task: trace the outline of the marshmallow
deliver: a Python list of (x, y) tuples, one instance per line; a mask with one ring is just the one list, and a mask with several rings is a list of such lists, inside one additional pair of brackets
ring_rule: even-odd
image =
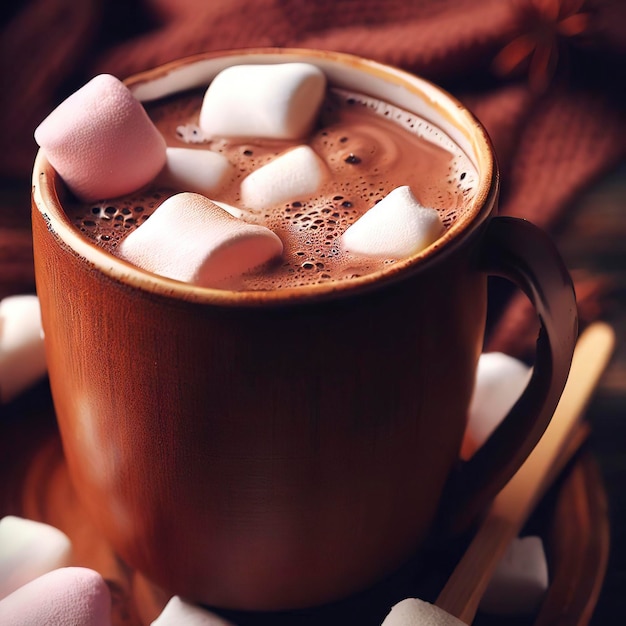
[(266, 227), (247, 223), (233, 217), (206, 197), (191, 193), (181, 193), (168, 198), (155, 211), (146, 222), (127, 236), (118, 247), (120, 257), (144, 269), (166, 277), (203, 286), (215, 286), (225, 279), (238, 276), (263, 264), (282, 253), (282, 243), (278, 236)]
[(151, 181), (165, 165), (166, 143), (140, 103), (123, 83), (111, 75), (103, 74), (94, 78), (60, 104), (35, 130), (35, 139), (49, 161), (73, 192), (81, 199), (88, 202), (100, 199), (116, 197), (136, 191)]
[(480, 610), (486, 613), (501, 615), (527, 615), (535, 612), (544, 596), (548, 588), (549, 583), (547, 562), (541, 539), (536, 536), (529, 536), (522, 538), (516, 538), (510, 545), (498, 565), (479, 605)]
[(150, 626), (178, 626), (182, 624), (186, 626), (232, 626), (231, 622), (226, 621), (217, 615), (207, 610), (195, 605), (190, 604), (184, 601), (178, 596), (173, 596), (157, 619), (152, 622)]
[(408, 598), (393, 606), (390, 612), (384, 620), (381, 626), (466, 626), (464, 622), (446, 612), (442, 609), (434, 605), (416, 598)]
[(355, 223), (348, 227), (341, 237), (342, 248), (353, 254), (371, 257), (398, 259), (405, 258), (420, 251), (432, 243), (442, 234), (444, 227), (439, 215), (435, 209), (423, 207), (416, 199), (408, 186), (403, 186), (395, 189), (361, 216)]
[(0, 601), (0, 623), (4, 626), (21, 626), (62, 625), (79, 624), (83, 626), (111, 626), (111, 596), (107, 585), (101, 575), (91, 569), (79, 567), (68, 567), (54, 570), (24, 585)]
[(166, 164), (156, 180), (161, 184), (185, 191), (194, 192), (208, 195), (220, 189), (233, 169), (228, 159), (221, 154), (210, 150), (174, 147), (167, 147), (166, 152)]
[(479, 358), (473, 394), (468, 413), (468, 420), (461, 455), (465, 459), (469, 458), (488, 438), (505, 417), (518, 399), (527, 385), (532, 374), (531, 368), (515, 358), (499, 352), (483, 353)]
[(44, 349), (39, 300), (36, 295), (27, 294), (7, 297), (0, 301), (0, 401), (7, 402), (11, 400), (40, 379), (46, 374), (47, 367)]
[(324, 177), (326, 169), (324, 163), (309, 146), (303, 145), (286, 151), (268, 163), (249, 174), (241, 183), (241, 198), (244, 206), (251, 209), (260, 210), (276, 205), (282, 202), (298, 200), (315, 193), (318, 189)]
[(324, 73), (314, 65), (303, 63), (286, 63), (271, 65), (241, 65), (227, 68), (216, 76), (206, 91), (200, 113), (199, 124), (206, 137), (248, 137), (295, 140), (303, 138), (311, 130), (325, 94), (326, 80)]
[(72, 557), (72, 547), (69, 538), (60, 530), (47, 524), (13, 516), (5, 516), (0, 521), (0, 598), (5, 597), (20, 587), (40, 576), (55, 569), (69, 565)]

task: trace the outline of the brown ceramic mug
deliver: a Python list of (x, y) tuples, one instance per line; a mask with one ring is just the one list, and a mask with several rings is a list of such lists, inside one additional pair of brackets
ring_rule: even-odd
[[(478, 513), (521, 464), (548, 424), (565, 382), (577, 333), (575, 300), (569, 277), (550, 239), (526, 221), (495, 217), (499, 184), (494, 152), (482, 127), (464, 107), (432, 84), (396, 69), (356, 57), (330, 52), (289, 50), (249, 50), (208, 54), (177, 62), (128, 80), (138, 99), (150, 99), (209, 82), (218, 71), (234, 63), (304, 61), (320, 65), (331, 83), (361, 91), (421, 115), (448, 133), (468, 154), (480, 172), (476, 199), (469, 215), (457, 221), (432, 248), (379, 272), (346, 282), (267, 292), (231, 292), (191, 286), (138, 270), (89, 242), (72, 225), (63, 211), (64, 186), (41, 153), (36, 160), (33, 181), (33, 226), (37, 287), (41, 304), (51, 387), (69, 470), (82, 503), (121, 557), (159, 586), (193, 600), (233, 609), (285, 609), (323, 603), (363, 588), (389, 573), (423, 545), (438, 512), (444, 508), (451, 527), (460, 527)], [(457, 460), (486, 323), (487, 274), (507, 276), (529, 295), (542, 321), (533, 376), (523, 396), (485, 446), (466, 464)]]

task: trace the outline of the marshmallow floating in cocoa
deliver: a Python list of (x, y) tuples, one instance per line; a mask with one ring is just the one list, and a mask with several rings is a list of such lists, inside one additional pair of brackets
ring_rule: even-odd
[(69, 538), (60, 530), (47, 524), (15, 516), (5, 516), (0, 521), (0, 598), (5, 597), (20, 587), (40, 576), (55, 569), (69, 565), (72, 557), (72, 547)]
[(383, 621), (382, 626), (466, 626), (464, 622), (446, 612), (446, 611), (432, 604), (417, 598), (407, 598), (393, 606), (390, 612)]
[(46, 375), (47, 367), (44, 349), (39, 300), (35, 294), (26, 294), (6, 297), (0, 303), (0, 402), (8, 402)]
[(46, 624), (53, 625), (111, 626), (111, 598), (108, 586), (100, 574), (93, 570), (81, 567), (63, 567), (52, 571), (31, 581), (0, 601), (0, 623), (4, 626), (38, 626)]
[(45, 118), (35, 131), (35, 139), (50, 163), (73, 192), (82, 200), (89, 201), (120, 196), (138, 190), (152, 180), (164, 166), (166, 159), (166, 142), (140, 103), (123, 83), (110, 74), (100, 74), (71, 95)]
[(313, 149), (306, 145), (301, 145), (282, 153), (265, 165), (250, 173), (241, 183), (241, 198), (245, 207), (255, 210), (261, 210), (283, 202), (297, 200), (316, 192), (325, 176), (326, 166)]
[(312, 128), (325, 94), (326, 78), (323, 72), (315, 66), (307, 63), (285, 63), (272, 65), (239, 65), (225, 69), (215, 77), (205, 93), (199, 119), (199, 124), (204, 135), (210, 137), (249, 137), (294, 140), (303, 138)]
[(219, 616), (199, 606), (188, 603), (183, 600), (178, 596), (173, 596), (169, 601), (157, 619), (152, 622), (151, 626), (177, 626), (181, 625), (194, 626), (232, 626), (232, 623), (227, 621)]
[(527, 536), (522, 538), (516, 538), (510, 545), (498, 565), (479, 605), (480, 610), (486, 613), (511, 616), (532, 614), (538, 607), (548, 588), (549, 583), (547, 562), (541, 538), (537, 536)]
[(215, 286), (225, 279), (238, 276), (259, 266), (280, 255), (283, 248), (280, 238), (267, 227), (247, 223), (234, 217), (203, 195), (185, 192), (170, 197), (159, 206), (146, 222), (127, 236), (118, 247), (120, 257), (148, 271), (170, 278), (203, 286)]
[(166, 152), (166, 163), (157, 180), (161, 184), (171, 186), (178, 190), (198, 193), (209, 195), (219, 190), (233, 169), (228, 159), (221, 154), (210, 150), (175, 147), (167, 147)]
[(434, 209), (422, 206), (417, 200), (408, 186), (401, 186), (392, 191), (360, 217), (355, 223), (348, 227), (341, 237), (341, 245), (347, 251), (356, 255), (382, 258), (399, 259), (405, 258), (424, 249), (432, 243), (442, 234), (444, 227), (438, 212)]

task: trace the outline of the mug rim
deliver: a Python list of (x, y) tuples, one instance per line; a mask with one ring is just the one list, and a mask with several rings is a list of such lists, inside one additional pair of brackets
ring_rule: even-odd
[[(270, 290), (233, 290), (200, 286), (168, 278), (142, 269), (120, 258), (89, 240), (71, 222), (63, 208), (59, 192), (63, 188), (61, 178), (39, 149), (35, 160), (32, 179), (32, 208), (40, 212), (51, 235), (64, 247), (113, 280), (150, 293), (192, 302), (240, 307), (265, 305), (272, 306), (339, 298), (377, 289), (424, 270), (456, 249), (488, 219), (495, 207), (499, 188), (499, 173), (492, 143), (485, 129), (472, 112), (444, 89), (426, 79), (391, 65), (348, 53), (301, 48), (272, 48), (262, 47), (212, 51), (183, 57), (132, 75), (123, 81), (133, 91), (191, 66), (223, 60), (227, 65), (235, 65), (234, 58), (243, 57), (248, 62), (264, 63), (297, 60), (307, 62), (323, 62), (370, 74), (429, 99), (428, 105), (449, 117), (452, 112), (457, 124), (463, 123), (463, 130), (473, 140), (479, 173), (477, 189), (470, 210), (430, 246), (385, 268), (346, 280)], [(179, 93), (181, 89), (173, 88), (168, 93)]]

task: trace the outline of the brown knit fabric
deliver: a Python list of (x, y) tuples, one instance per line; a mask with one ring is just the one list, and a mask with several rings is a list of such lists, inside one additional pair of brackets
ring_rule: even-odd
[[(626, 2), (619, 0), (315, 0), (83, 0), (30, 0), (4, 5), (1, 46), (0, 175), (5, 185), (23, 184), (27, 196), (29, 175), (36, 149), (32, 136), (34, 128), (57, 103), (97, 73), (110, 72), (121, 78), (164, 62), (201, 51), (254, 46), (315, 47), (349, 52), (390, 63), (420, 74), (444, 86), (473, 110), (492, 136), (503, 174), (501, 213), (528, 218), (549, 230), (556, 227), (575, 196), (625, 156), (626, 138), (625, 103), (620, 91), (626, 65)], [(520, 351), (519, 338), (534, 334), (534, 320), (523, 312), (522, 298), (503, 316), (490, 346)], [(3, 262), (0, 271), (26, 277), (24, 286), (29, 287), (28, 270)], [(18, 290), (19, 282), (0, 275), (0, 282)], [(6, 256), (8, 234), (4, 231), (2, 260)], [(15, 206), (0, 206), (0, 217)], [(514, 343), (504, 339), (516, 335)]]

